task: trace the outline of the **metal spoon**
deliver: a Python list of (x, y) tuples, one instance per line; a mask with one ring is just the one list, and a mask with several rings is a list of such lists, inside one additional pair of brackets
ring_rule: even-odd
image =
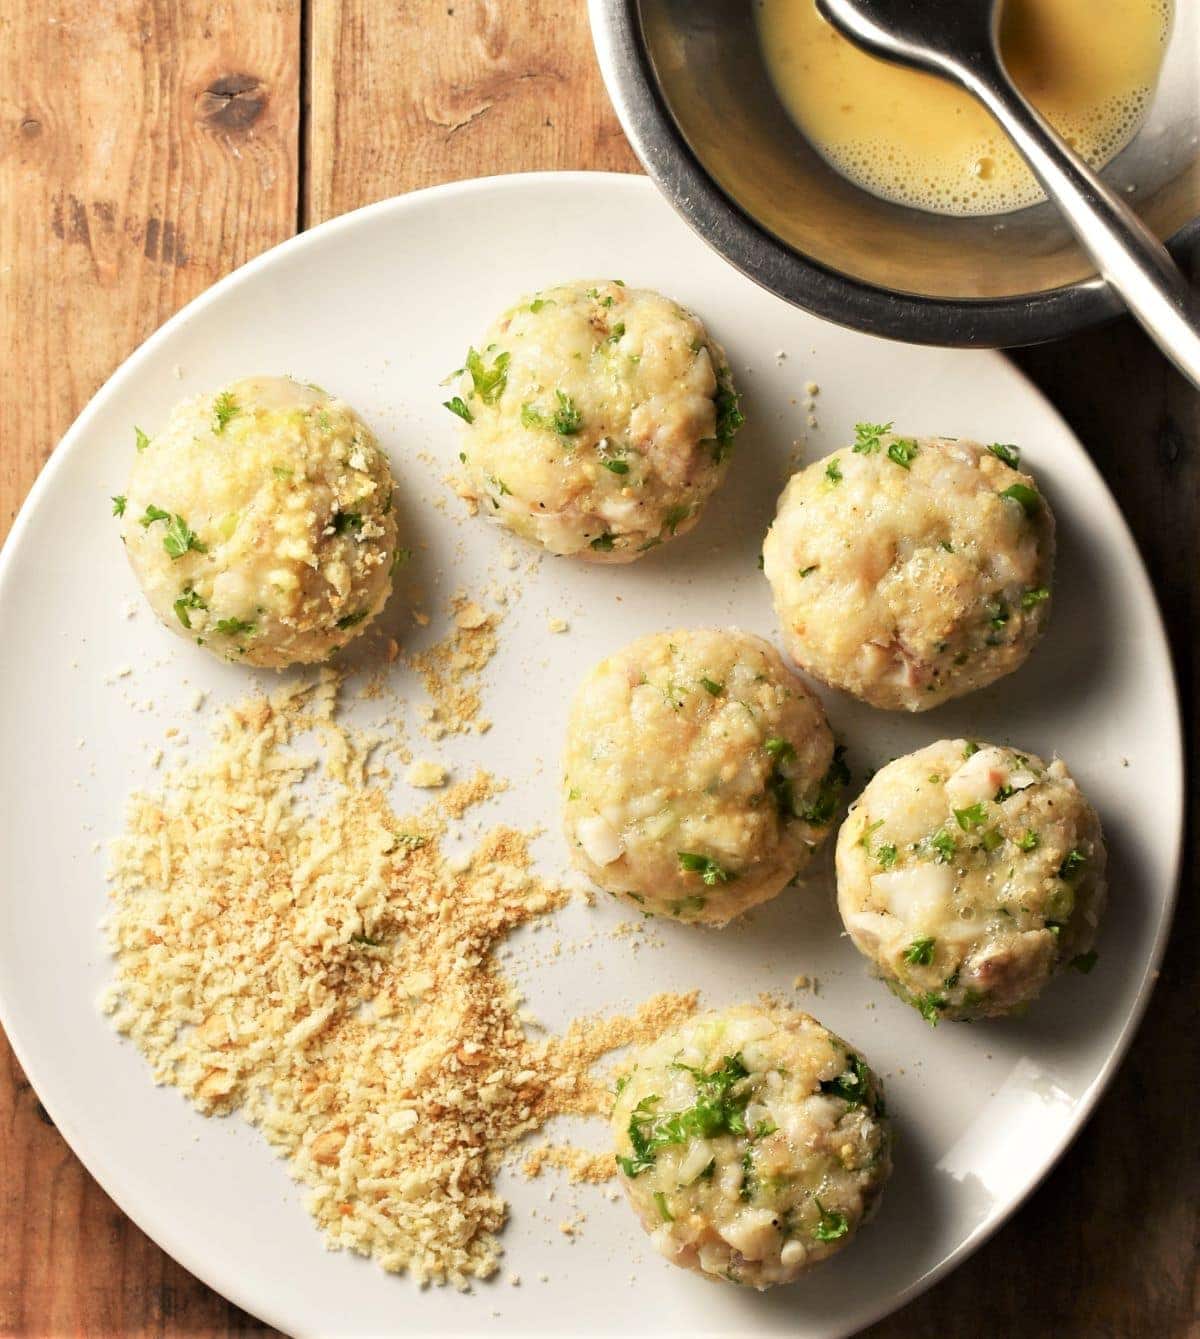
[(1200, 305), (1168, 253), (1137, 215), (1079, 158), (1013, 84), (1000, 57), (998, 40), (1000, 0), (816, 0), (818, 10), (836, 29), (868, 53), (954, 81), (981, 101), (1014, 143), (1095, 262), (1101, 275), (1120, 295), (1157, 345), (1191, 382), (1200, 388)]

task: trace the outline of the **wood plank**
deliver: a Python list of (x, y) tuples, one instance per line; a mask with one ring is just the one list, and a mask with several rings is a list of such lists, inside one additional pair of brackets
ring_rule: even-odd
[(305, 173), (304, 220), (310, 225), (375, 200), (440, 182), (490, 174), (543, 169), (637, 170), (637, 162), (622, 134), (597, 73), (584, 3), (524, 0), (517, 6), (496, 0), (455, 0), (434, 4), (411, 0), (311, 0), (309, 33), (310, 107)]
[[(140, 0), (137, 4), (59, 0), (54, 4), (17, 2), (0, 7), (0, 321), (4, 341), (0, 375), (0, 538), (60, 435), (115, 366), (177, 308), (230, 269), (294, 232), (298, 212), (299, 0)], [(76, 1161), (42, 1111), (6, 1044), (0, 1042), (0, 1332), (6, 1335), (243, 1334), (257, 1325), (175, 1265), (125, 1218)]]

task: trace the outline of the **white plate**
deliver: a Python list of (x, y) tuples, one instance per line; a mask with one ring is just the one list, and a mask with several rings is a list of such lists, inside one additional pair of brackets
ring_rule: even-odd
[[(841, 1336), (900, 1305), (984, 1240), (1047, 1170), (1085, 1118), (1121, 1056), (1146, 1001), (1169, 925), (1181, 835), (1181, 736), (1167, 647), (1145, 571), (1112, 497), (1061, 419), (999, 355), (902, 347), (820, 323), (757, 289), (707, 250), (640, 177), (554, 174), (464, 182), (385, 203), (321, 226), (246, 266), (171, 320), (103, 387), (56, 451), (19, 518), (0, 565), (0, 757), (0, 1013), (21, 1062), (62, 1134), (121, 1207), (182, 1264), (250, 1311), (294, 1334), (744, 1332)], [(627, 568), (543, 562), (509, 617), (486, 681), (490, 735), (447, 742), (441, 754), (461, 767), (477, 761), (514, 781), (495, 813), (521, 826), (550, 825), (540, 849), (548, 873), (563, 867), (557, 830), (557, 761), (568, 693), (586, 665), (638, 633), (685, 623), (733, 623), (774, 636), (767, 589), (755, 562), (795, 437), (806, 436), (809, 459), (842, 444), (855, 420), (894, 420), (906, 430), (1019, 442), (1059, 515), (1061, 552), (1054, 625), (1026, 668), (993, 689), (915, 719), (874, 712), (829, 694), (831, 721), (848, 743), (857, 787), (867, 767), (939, 737), (962, 734), (1064, 755), (1102, 815), (1111, 844), (1112, 896), (1095, 972), (1058, 979), (1024, 1021), (931, 1029), (872, 980), (839, 930), (827, 872), (724, 933), (663, 925), (663, 947), (632, 954), (603, 932), (580, 956), (549, 958), (519, 978), (551, 1027), (585, 1010), (623, 1007), (659, 989), (701, 987), (712, 1003), (748, 998), (806, 973), (820, 978), (820, 994), (796, 999), (861, 1048), (885, 1076), (900, 1135), (896, 1171), (878, 1218), (852, 1248), (796, 1286), (765, 1295), (710, 1285), (659, 1260), (625, 1207), (591, 1190), (505, 1180), (514, 1208), (504, 1242), (523, 1283), (422, 1291), (360, 1259), (327, 1253), (283, 1167), (249, 1126), (199, 1117), (171, 1089), (153, 1089), (143, 1060), (111, 1031), (95, 1006), (109, 970), (97, 926), (106, 902), (98, 843), (119, 831), (126, 792), (154, 780), (148, 750), (176, 723), (202, 748), (205, 722), (187, 707), (197, 685), (216, 707), (259, 681), (194, 650), (141, 614), (123, 616), (136, 591), (108, 511), (131, 462), (133, 424), (155, 429), (177, 398), (249, 373), (292, 373), (334, 389), (365, 413), (386, 443), (421, 546), (417, 569), (437, 608), (457, 585), (481, 590), (501, 545), (500, 531), (431, 505), (458, 441), (438, 383), (496, 311), (525, 289), (592, 274), (659, 288), (698, 311), (729, 350), (748, 416), (727, 483), (698, 530)], [(556, 928), (568, 940), (628, 917), (609, 902), (567, 908)], [(555, 1228), (575, 1197), (588, 1216), (574, 1244)], [(819, 382), (819, 429), (806, 428), (803, 386)], [(569, 635), (548, 634), (550, 616), (570, 619)]]

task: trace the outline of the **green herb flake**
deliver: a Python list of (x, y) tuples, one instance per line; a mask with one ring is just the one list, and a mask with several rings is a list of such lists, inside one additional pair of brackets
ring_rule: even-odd
[(839, 484), (843, 479), (838, 458), (835, 457), (828, 462), (825, 469), (825, 477), (833, 484)]
[(964, 747), (962, 755), (964, 759), (968, 759), (980, 751), (980, 745), (973, 741), (968, 741)]
[(938, 863), (951, 863), (956, 853), (957, 847), (955, 839), (951, 832), (943, 828), (931, 838), (929, 844), (935, 852)]
[(1041, 503), (1040, 495), (1032, 488), (1026, 485), (1018, 483), (1014, 484), (1002, 491), (999, 495), (1004, 498), (1014, 501), (1020, 505), (1026, 516), (1031, 517), (1037, 513)]
[(806, 578), (819, 568), (819, 564), (813, 564), (798, 570), (798, 574), (802, 579)]
[(892, 844), (883, 844), (876, 849), (875, 858), (880, 867), (884, 869), (891, 869), (895, 864), (898, 853), (897, 847)]
[(1004, 601), (998, 601), (988, 607), (988, 622), (993, 629), (1000, 630), (1007, 624), (1011, 616), (1009, 608)]
[(182, 516), (174, 514), (169, 519), (163, 541), (164, 549), (174, 561), (190, 550), (202, 553), (207, 552), (207, 546), (200, 541), (195, 533), (190, 529)]
[(1020, 448), (1012, 444), (994, 443), (988, 446), (988, 451), (999, 459), (1006, 465), (1015, 470), (1019, 469), (1020, 463)]
[(156, 522), (163, 521), (169, 521), (171, 514), (151, 503), (147, 505), (144, 515), (138, 520), (143, 529)]
[(609, 552), (613, 550), (614, 546), (614, 536), (610, 533), (606, 532), (590, 541), (590, 547), (594, 550), (604, 552)]
[(939, 1021), (941, 1011), (947, 1007), (948, 1002), (944, 996), (936, 992), (929, 992), (915, 997), (914, 1003), (921, 1015), (930, 1026), (936, 1027)]
[(740, 396), (734, 387), (730, 370), (726, 365), (717, 372), (717, 388), (714, 400), (716, 423), (715, 427), (717, 444), (714, 454), (715, 463), (720, 464), (731, 449), (736, 434), (744, 424), (745, 418), (740, 409)]
[(602, 462), (603, 466), (608, 470), (614, 474), (623, 476), (629, 473), (630, 466), (625, 460), (617, 459), (609, 459)]
[(903, 954), (905, 961), (913, 965), (927, 966), (932, 963), (936, 941), (933, 937), (924, 936), (913, 940)]
[(780, 737), (770, 737), (765, 741), (763, 746), (768, 753), (779, 762), (783, 763), (794, 759), (796, 755), (795, 747), (788, 741)]
[(354, 626), (361, 622), (367, 617), (367, 610), (361, 610), (339, 618), (336, 623), (336, 627), (341, 630), (344, 630)]
[(468, 351), (464, 368), (472, 378), (473, 392), (485, 405), (494, 405), (502, 395), (507, 383), (507, 374), (510, 358), (509, 352), (498, 352), (489, 367), (481, 354), (472, 347)]
[(819, 1242), (830, 1242), (838, 1240), (845, 1236), (849, 1230), (849, 1222), (847, 1216), (841, 1212), (825, 1209), (820, 1200), (816, 1198), (815, 1202), (820, 1215), (820, 1219), (812, 1231), (812, 1236)]
[(331, 521), (334, 532), (339, 535), (354, 534), (361, 532), (364, 523), (361, 513), (346, 511), (336, 511)]
[(832, 761), (820, 784), (816, 797), (798, 816), (814, 826), (824, 826), (830, 822), (837, 807), (842, 787), (850, 782), (850, 772), (844, 760), (845, 746), (837, 745), (835, 749)]
[(626, 325), (622, 322), (618, 322), (612, 328), (606, 340), (606, 343), (613, 344), (617, 343), (624, 335), (626, 331)]
[(679, 525), (691, 515), (691, 507), (686, 505), (677, 505), (669, 508), (663, 519), (664, 527), (669, 529), (674, 536)]
[(251, 621), (245, 621), (235, 617), (219, 619), (216, 624), (216, 631), (221, 634), (232, 637), (243, 635), (248, 635), (254, 632), (256, 627), (255, 623)]
[(456, 395), (447, 401), (443, 402), (444, 407), (470, 425), (474, 421), (474, 415), (466, 403), (461, 397)]
[(1021, 597), (1021, 606), (1025, 609), (1031, 609), (1050, 598), (1050, 590), (1045, 587), (1037, 587), (1026, 590)]
[(135, 444), (136, 450), (140, 453), (144, 451), (148, 446), (150, 442), (149, 436), (139, 427), (135, 426)]
[(112, 515), (116, 517), (124, 516), (126, 510), (127, 500), (126, 495), (115, 495), (111, 498), (112, 506)]
[(714, 697), (718, 697), (724, 694), (725, 690), (725, 685), (715, 681), (706, 677), (701, 677), (700, 681), (705, 690)]
[(680, 869), (684, 872), (700, 874), (704, 885), (713, 886), (733, 881), (736, 876), (727, 870), (712, 858), (700, 853), (679, 851), (677, 855)]
[(1040, 838), (1038, 833), (1030, 829), (1025, 831), (1023, 835), (1016, 839), (1016, 844), (1021, 851), (1029, 852), (1037, 848), (1040, 843)]
[(181, 596), (173, 602), (173, 609), (179, 621), (184, 628), (191, 630), (192, 626), (189, 610), (207, 610), (207, 604), (191, 585), (185, 585), (183, 589)]
[(861, 454), (870, 454), (878, 451), (881, 446), (881, 437), (890, 431), (893, 425), (891, 421), (885, 424), (857, 423), (854, 428), (855, 440), (852, 448), (853, 452)]
[(375, 948), (383, 947), (383, 941), (371, 937), (365, 934), (359, 933), (351, 936), (351, 942), (364, 947)]
[(870, 1097), (869, 1072), (865, 1062), (855, 1054), (847, 1054), (847, 1068), (835, 1078), (820, 1081), (819, 1088), (823, 1094), (840, 1098), (852, 1107), (867, 1105)]
[(966, 808), (952, 810), (960, 828), (965, 831), (969, 831), (983, 823), (987, 818), (986, 802), (980, 801)]
[(1004, 840), (1003, 836), (997, 828), (991, 828), (984, 832), (982, 839), (982, 844), (983, 848), (987, 853), (991, 854), (1002, 845)]
[(241, 413), (241, 408), (234, 396), (229, 391), (224, 391), (215, 398), (213, 407), (214, 419), (214, 433), (221, 435), (231, 420)]
[(667, 1203), (665, 1193), (661, 1191), (657, 1191), (653, 1193), (653, 1198), (662, 1219), (666, 1222), (673, 1222), (674, 1218), (669, 1209)]
[(1060, 879), (1069, 881), (1083, 868), (1087, 858), (1081, 850), (1073, 848), (1064, 857), (1057, 872)]
[(887, 455), (889, 459), (906, 470), (910, 470), (912, 462), (919, 450), (918, 444), (914, 439), (908, 438), (906, 439), (896, 439), (888, 446)]

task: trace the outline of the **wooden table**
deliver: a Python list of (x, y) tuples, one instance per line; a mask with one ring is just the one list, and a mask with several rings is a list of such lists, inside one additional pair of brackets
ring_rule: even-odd
[[(3, 0), (0, 9), (0, 306), (6, 355), (0, 362), (0, 537), (62, 432), (117, 364), (177, 308), (231, 269), (299, 230), (373, 200), (451, 179), (519, 170), (582, 168), (637, 170), (594, 67), (582, 0), (425, 0)], [(1133, 1051), (1086, 1131), (1029, 1203), (989, 1245), (939, 1287), (870, 1332), (874, 1339), (1067, 1336), (1169, 1339), (1200, 1334), (1195, 1318), (1200, 1140), (1195, 1134), (1200, 927), (1191, 868), (1162, 977)], [(0, 1039), (0, 1332), (4, 1335), (257, 1335), (266, 1329), (185, 1273), (125, 1218), (69, 1152)], [(1138, 539), (1165, 607), (1188, 711), (1200, 685), (1194, 631), (1200, 623), (1200, 402), (1127, 321), (1067, 342), (1015, 354), (1018, 363), (1057, 403), (1101, 465)], [(1198, 754), (1194, 715), (1189, 721), (1192, 761)]]

